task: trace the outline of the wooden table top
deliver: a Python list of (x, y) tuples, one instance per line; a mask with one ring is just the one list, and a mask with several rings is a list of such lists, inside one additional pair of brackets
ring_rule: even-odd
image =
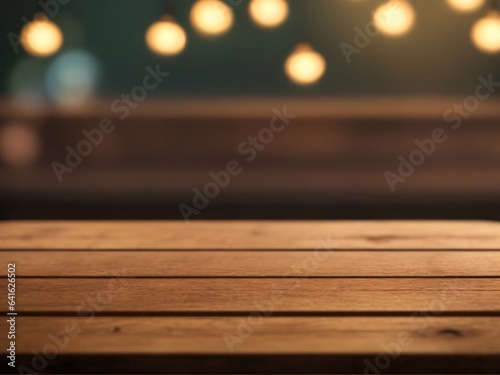
[[(15, 262), (15, 290), (16, 336), (15, 341), (17, 370), (2, 364), (3, 373), (17, 373), (20, 368), (43, 373), (352, 373), (500, 373), (500, 223), (488, 222), (404, 221), (238, 221), (184, 222), (166, 221), (62, 222), (0, 222), (1, 290), (6, 291), (10, 283), (8, 265)], [(0, 320), (0, 347), (9, 348), (7, 319)], [(2, 315), (9, 313), (7, 294), (2, 292)]]

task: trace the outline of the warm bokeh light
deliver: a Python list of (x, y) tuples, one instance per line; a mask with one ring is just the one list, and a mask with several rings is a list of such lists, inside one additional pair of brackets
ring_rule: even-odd
[(186, 34), (182, 27), (171, 17), (165, 17), (165, 18), (151, 25), (147, 31), (146, 36), (146, 41), (149, 48), (154, 52), (161, 55), (177, 55), (185, 48), (187, 39)]
[(486, 53), (496, 53), (500, 52), (500, 12), (496, 11), (491, 11), (487, 16), (481, 19), (474, 24), (472, 29), (471, 36), (473, 42), (478, 49)]
[(447, 2), (453, 9), (457, 11), (466, 13), (467, 12), (472, 12), (477, 10), (484, 6), (486, 0), (447, 0)]
[(234, 17), (232, 9), (225, 3), (219, 0), (197, 0), (191, 9), (190, 14), (190, 19), (192, 24), (198, 32), (208, 35), (218, 35), (224, 33), (232, 26)]
[(35, 17), (33, 21), (28, 23), (21, 29), (20, 42), (25, 51), (34, 56), (45, 57), (55, 54), (61, 47), (63, 42), (63, 35), (59, 27), (48, 19), (47, 16), (38, 14)]
[(281, 24), (285, 21), (288, 16), (289, 10), (288, 4), (286, 0), (251, 0), (249, 7), (249, 11), (252, 19), (259, 25), (263, 27), (275, 27)]
[(12, 122), (0, 128), (0, 156), (3, 162), (12, 167), (21, 167), (30, 165), (38, 158), (41, 147), (40, 141), (32, 126), (21, 122)]
[(406, 0), (389, 0), (388, 2), (378, 7), (374, 13), (373, 18), (374, 23), (378, 30), (380, 32), (388, 36), (395, 37), (406, 34), (412, 27), (415, 21), (415, 13), (411, 4)]
[(285, 71), (289, 78), (295, 83), (304, 85), (311, 84), (319, 80), (323, 75), (326, 69), (326, 61), (320, 54), (313, 50), (310, 45), (303, 43), (298, 45), (292, 54), (287, 58), (285, 65)]

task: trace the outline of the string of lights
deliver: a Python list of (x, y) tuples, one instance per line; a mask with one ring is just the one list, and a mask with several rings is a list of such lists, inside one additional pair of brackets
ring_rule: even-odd
[[(296, 84), (306, 85), (315, 83), (324, 75), (327, 65), (323, 56), (313, 48), (311, 38), (307, 30), (311, 11), (311, 0), (304, 0), (305, 7), (304, 14), (304, 36), (284, 63), (285, 73)], [(165, 14), (147, 29), (145, 36), (146, 43), (150, 50), (158, 55), (171, 56), (180, 54), (186, 47), (188, 40), (185, 29), (176, 21), (174, 0), (167, 0)], [(58, 52), (63, 44), (64, 38), (62, 31), (44, 12), (38, 12), (32, 21), (25, 24), (22, 28), (20, 42), (26, 52), (36, 57), (48, 57)], [(189, 16), (190, 22), (195, 31), (207, 37), (217, 37), (229, 31), (234, 23), (234, 11), (224, 0), (196, 0), (192, 5)], [(373, 24), (379, 33), (390, 38), (402, 37), (413, 29), (416, 19), (416, 12), (410, 0), (385, 0), (373, 13)], [(485, 15), (472, 25), (471, 39), (475, 47), (481, 52), (491, 54), (500, 52), (500, 0), (489, 0), (490, 6)], [(248, 8), (249, 15), (253, 22), (262, 28), (276, 28), (285, 22), (290, 12), (288, 0), (250, 0)], [(460, 13), (478, 12), (486, 7), (487, 0), (444, 0), (452, 9)]]

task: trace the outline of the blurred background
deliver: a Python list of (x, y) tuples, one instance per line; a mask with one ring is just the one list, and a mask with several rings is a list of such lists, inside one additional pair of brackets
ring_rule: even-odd
[[(181, 204), (194, 208), (189, 219), (500, 219), (500, 86), (483, 82), (500, 82), (500, 17), (496, 0), (147, 0), (5, 0), (0, 3), (1, 46), (0, 57), (0, 219), (183, 219)], [(448, 138), (392, 190), (387, 181), (387, 171), (397, 175), (402, 158), (408, 162), (418, 140), (429, 139), (436, 128), (442, 128)], [(203, 190), (231, 160), (237, 160), (241, 171), (219, 187), (212, 199)], [(282, 131), (273, 131), (272, 124), (282, 123), (282, 112), (290, 114)], [(196, 207), (197, 188), (203, 196), (201, 207)], [(250, 137), (256, 137), (258, 143), (252, 146)]]

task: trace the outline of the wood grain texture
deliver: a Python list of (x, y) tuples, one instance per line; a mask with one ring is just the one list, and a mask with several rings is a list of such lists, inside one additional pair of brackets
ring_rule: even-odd
[[(73, 315), (89, 311), (100, 313), (127, 312), (131, 313), (194, 312), (202, 313), (249, 312), (262, 310), (276, 312), (408, 312), (423, 311), (450, 312), (500, 312), (500, 279), (335, 279), (282, 278), (276, 279), (255, 278), (243, 279), (125, 279), (30, 279), (19, 278), (17, 282), (18, 293), (16, 307), (19, 312), (62, 312)], [(0, 283), (0, 288), (6, 289), (4, 278)]]
[[(238, 336), (242, 325), (248, 324), (248, 316), (237, 317), (98, 317), (93, 319), (70, 317), (19, 317), (18, 354), (29, 353), (34, 349), (40, 352), (54, 337), (67, 343), (59, 354), (183, 354), (188, 353), (211, 354), (231, 354), (230, 346), (236, 354), (373, 354), (383, 352), (383, 347), (391, 347), (398, 342), (403, 354), (476, 354), (485, 355), (500, 354), (500, 317), (414, 317), (337, 317), (333, 318), (317, 317), (270, 317), (259, 320), (255, 318), (251, 333)], [(228, 348), (224, 335), (230, 344)], [(69, 331), (74, 337), (68, 337)]]
[[(413, 252), (401, 251), (343, 251), (322, 249), (318, 251), (313, 250), (301, 251), (186, 251), (77, 251), (6, 251), (1, 256), (18, 264), (17, 277), (116, 277), (116, 270), (125, 269), (127, 276), (142, 277), (279, 277), (289, 275), (316, 277), (486, 277), (500, 277), (500, 251), (417, 251)], [(8, 270), (4, 267), (0, 271), (0, 276), (6, 276)]]
[(253, 221), (229, 222), (225, 221), (195, 222), (188, 223), (176, 221), (154, 222), (142, 221), (104, 222), (94, 221), (56, 222), (0, 222), (0, 232), (3, 236), (0, 248), (7, 250), (23, 249), (34, 250), (60, 249), (67, 250), (75, 249), (98, 250), (139, 250), (144, 249), (155, 250), (178, 249), (222, 250), (247, 249), (253, 250), (268, 249), (285, 250), (306, 249), (313, 249), (327, 245), (333, 249), (475, 249), (500, 249), (500, 223), (490, 222), (406, 221), (362, 221), (358, 222), (340, 221), (292, 221), (288, 222), (262, 221)]
[[(176, 373), (244, 373), (255, 357), (255, 373), (319, 373), (339, 362), (343, 373), (363, 373), (366, 358), (373, 360), (397, 345), (401, 353), (388, 370), (406, 373), (420, 364), (426, 364), (419, 373), (457, 373), (457, 368), (469, 373), (493, 373), (500, 365), (500, 224), (488, 222), (285, 222), (241, 222), (0, 222), (0, 257), (16, 263), (17, 354), (21, 363), (31, 364), (32, 350), (47, 351), (48, 345), (60, 345), (57, 357), (48, 363), (47, 373), (77, 373), (81, 365), (88, 367), (87, 373), (140, 372), (144, 368), (161, 370), (167, 368)], [(0, 271), (0, 290), (6, 290), (6, 267)], [(0, 331), (7, 332), (7, 320), (1, 319)], [(290, 364), (281, 371), (280, 363)], [(297, 359), (295, 368), (289, 359)]]

